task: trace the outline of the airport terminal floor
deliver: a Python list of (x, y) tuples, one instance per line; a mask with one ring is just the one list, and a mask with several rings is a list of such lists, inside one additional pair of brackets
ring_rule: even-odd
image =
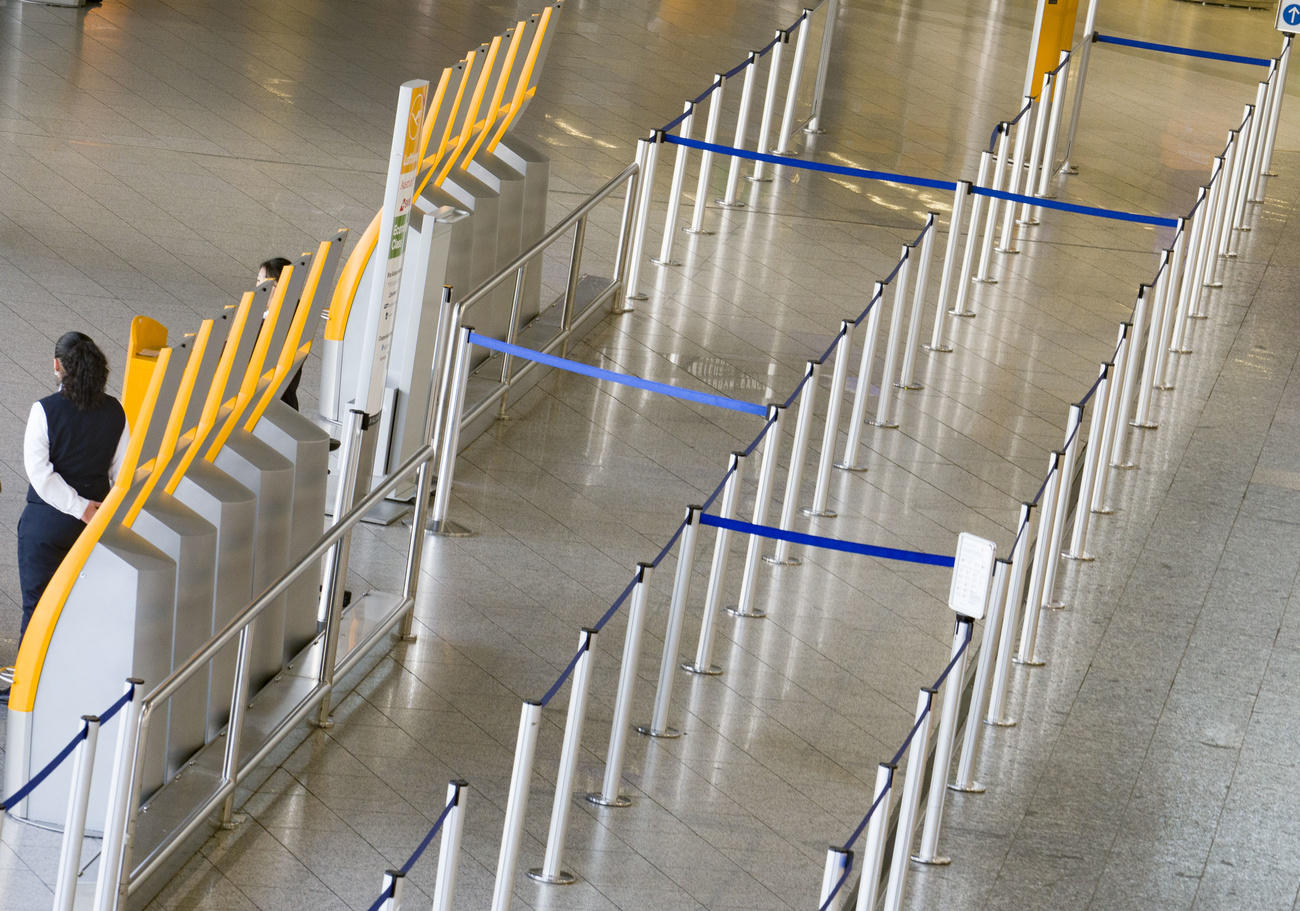
[[(1155, 393), (1155, 429), (1132, 434), (1134, 470), (1113, 472), (1109, 503), (1090, 531), (1095, 563), (1062, 563), (1058, 609), (1042, 613), (1037, 667), (1013, 666), (1008, 710), (1016, 726), (983, 728), (977, 775), (986, 793), (948, 795), (941, 846), (952, 865), (913, 870), (905, 904), (912, 909), (1294, 909), (1300, 906), (1297, 682), (1300, 678), (1300, 341), (1293, 242), (1300, 243), (1300, 88), (1287, 96), (1266, 191), (1177, 363), (1175, 389)], [(342, 226), (360, 232), (380, 203), (397, 85), (428, 77), (534, 8), (526, 1), (110, 0), (79, 10), (0, 0), (0, 665), (15, 660), (19, 607), (14, 531), (23, 500), (22, 427), (31, 402), (53, 390), (52, 341), (68, 328), (88, 331), (108, 354), (117, 388), (133, 314), (180, 325), (235, 301), (266, 257), (307, 251)], [(426, 540), (412, 642), (397, 642), (335, 707), (333, 728), (307, 730), (241, 797), (242, 822), (208, 839), (148, 907), (199, 911), (366, 909), (440, 812), (448, 779), (469, 781), (456, 907), (489, 907), (521, 700), (536, 698), (564, 667), (589, 626), (713, 487), (762, 422), (567, 374), (549, 374), (461, 455), (450, 513), (475, 536)], [(756, 595), (766, 619), (718, 617), (717, 677), (680, 675), (671, 716), (680, 740), (631, 737), (624, 784), (633, 806), (603, 809), (574, 797), (565, 863), (580, 879), (566, 887), (517, 878), (516, 909), (815, 909), (827, 845), (842, 842), (870, 805), (874, 775), (910, 730), (916, 695), (947, 663), (952, 627), (946, 572), (808, 549), (802, 566), (761, 568)], [(894, 547), (951, 554), (959, 531), (990, 537), (1003, 556), (1063, 434), (1068, 407), (1089, 389), (1172, 231), (1046, 210), (1013, 255), (994, 253), (996, 283), (971, 286), (973, 317), (949, 326), (953, 353), (918, 352), (920, 390), (899, 392), (898, 429), (863, 428), (864, 473), (835, 472), (829, 496), (838, 517), (805, 520), (802, 531)], [(778, 167), (771, 183), (741, 182), (746, 208), (708, 207), (708, 233), (677, 238), (678, 265), (643, 265), (644, 302), (605, 318), (568, 351), (583, 362), (755, 402), (784, 400), (845, 319), (859, 313), (932, 209), (946, 219), (950, 194)], [(993, 125), (1018, 111), (1034, 9), (1031, 1), (843, 0), (819, 136), (799, 136), (795, 148), (808, 159), (929, 177), (971, 180)], [(636, 142), (800, 13), (795, 0), (565, 0), (539, 94), (517, 130), (552, 157), (548, 222), (556, 221), (633, 160)], [(1239, 64), (1094, 45), (1071, 174), (1055, 182), (1061, 200), (1154, 215), (1185, 215), (1260, 77)], [(1104, 33), (1244, 55), (1275, 56), (1282, 42), (1270, 11), (1163, 0), (1100, 0), (1097, 25)], [(49, 908), (58, 838), (11, 820), (0, 835), (0, 910)], [(600, 633), (575, 795), (599, 789), (625, 616)], [(360, 526), (350, 558), (353, 591), (400, 586), (408, 528)], [(520, 868), (540, 864), (564, 710), (562, 698), (546, 709)], [(673, 569), (671, 556), (654, 574), (633, 721), (649, 718)], [(406, 907), (429, 907), (434, 867), (428, 856), (409, 878)], [(300, 392), (304, 413), (314, 409), (320, 364), (310, 358)], [(662, 172), (646, 250), (658, 250), (667, 178)], [(593, 253), (583, 271), (609, 276), (612, 262)], [(89, 840), (82, 859), (93, 874), (99, 841)], [(694, 644), (695, 605), (681, 651)]]

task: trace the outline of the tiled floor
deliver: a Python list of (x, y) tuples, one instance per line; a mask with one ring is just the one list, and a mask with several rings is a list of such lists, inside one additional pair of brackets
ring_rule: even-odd
[[(1178, 377), (1140, 446), (1141, 470), (1120, 476), (1122, 511), (1098, 524), (1099, 562), (1064, 573), (1071, 609), (1043, 618), (1045, 668), (1014, 675), (1015, 729), (989, 731), (980, 772), (988, 794), (950, 800), (945, 845), (955, 865), (913, 878), (911, 907), (1293, 908), (1300, 883), (1291, 692), (1297, 667), (1297, 402), (1291, 260), (1300, 142), (1289, 101), (1268, 198)], [(0, 435), (5, 487), (22, 490), (18, 417), (47, 387), (48, 348), (64, 328), (88, 325), (119, 366), (132, 313), (181, 325), (233, 298), (266, 255), (306, 248), (341, 225), (360, 227), (378, 203), (394, 87), (409, 76), (429, 74), (530, 8), (528, 3), (107, 2), (78, 12), (0, 0), (0, 386), (10, 419)], [(314, 732), (247, 802), (248, 822), (209, 843), (154, 904), (177, 909), (363, 909), (438, 813), (447, 778), (471, 781), (458, 907), (485, 907), (491, 890), (520, 701), (540, 695), (572, 656), (580, 626), (593, 622), (722, 475), (728, 452), (750, 442), (758, 419), (553, 375), (463, 454), (451, 514), (479, 535), (427, 543), (414, 645), (398, 647), (338, 708), (334, 729)], [(874, 771), (907, 732), (916, 692), (945, 664), (950, 626), (942, 572), (813, 553), (799, 569), (761, 570), (762, 621), (719, 620), (721, 678), (679, 678), (672, 721), (688, 733), (680, 741), (630, 742), (625, 811), (574, 804), (566, 864), (583, 878), (565, 889), (518, 882), (517, 908), (813, 908), (826, 844), (844, 838), (865, 809)], [(1169, 232), (1049, 214), (972, 300), (979, 316), (951, 328), (955, 353), (918, 359), (923, 390), (900, 399), (900, 430), (864, 433), (869, 473), (834, 477), (831, 519), (799, 527), (849, 539), (948, 553), (963, 529), (1009, 544), (1019, 502), (1034, 495), (1071, 403), (1089, 386)], [(775, 183), (744, 186), (749, 209), (707, 213), (714, 236), (681, 237), (682, 268), (644, 267), (645, 304), (602, 323), (572, 353), (592, 363), (757, 401), (784, 399), (845, 317), (855, 316), (943, 194), (779, 171)], [(993, 123), (1016, 112), (1032, 3), (844, 2), (822, 136), (808, 149), (817, 159), (930, 176), (970, 177)], [(799, 12), (794, 2), (567, 2), (538, 99), (519, 128), (552, 154), (552, 221), (631, 160), (634, 141)], [(1185, 213), (1258, 77), (1238, 66), (1096, 46), (1077, 152), (1081, 173), (1061, 186), (1063, 199), (1167, 215)], [(1278, 51), (1269, 13), (1143, 0), (1101, 12), (1102, 31), (1260, 56)], [(48, 837), (10, 823), (0, 842), (0, 908), (44, 907), (55, 858)], [(578, 792), (599, 785), (624, 619), (600, 635)], [(557, 699), (541, 736), (521, 867), (540, 863), (564, 709)], [(353, 546), (357, 584), (395, 587), (406, 532), (365, 530)], [(17, 611), (12, 532), (21, 497), (0, 498), (0, 661), (13, 655)], [(673, 563), (655, 572), (636, 716), (648, 716)], [(707, 565), (699, 560), (683, 650), (693, 649)], [(428, 858), (413, 872), (414, 903), (427, 903), (434, 867)], [(646, 248), (658, 248), (659, 209)]]

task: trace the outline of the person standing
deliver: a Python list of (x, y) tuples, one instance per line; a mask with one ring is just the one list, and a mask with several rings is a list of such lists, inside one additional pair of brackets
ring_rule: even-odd
[(25, 507), (18, 524), (18, 564), (22, 597), (20, 643), (42, 594), (63, 559), (107, 495), (121, 468), (130, 433), (121, 403), (105, 391), (109, 371), (106, 358), (94, 341), (82, 333), (74, 331), (63, 334), (55, 344), (53, 367), (60, 384), (58, 391), (39, 400), (31, 407), (24, 437), (24, 463), (29, 482)]

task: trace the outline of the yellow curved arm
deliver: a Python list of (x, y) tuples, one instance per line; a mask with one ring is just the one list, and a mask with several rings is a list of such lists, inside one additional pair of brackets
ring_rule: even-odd
[(347, 259), (332, 296), (324, 336), (327, 341), (343, 341), (350, 313), (365, 267), (377, 245), (381, 218), (381, 213), (376, 213), (372, 220), (359, 237), (357, 244)]
[(549, 5), (542, 10), (534, 37), (524, 64), (524, 70), (517, 84), (515, 94), (509, 110), (488, 145), (488, 151), (493, 152), (522, 109), (524, 104), (536, 92), (536, 87), (531, 84), (537, 63), (552, 16), (553, 6)]
[(157, 352), (167, 345), (168, 333), (167, 327), (150, 317), (138, 315), (131, 320), (127, 349), (127, 356), (123, 374), (123, 384), (121, 401), (129, 426), (133, 424), (156, 365)]
[(141, 401), (141, 406), (131, 433), (121, 469), (105, 499), (63, 560), (43, 592), (19, 648), (9, 703), (10, 710), (29, 712), (33, 710), (37, 686), (54, 630), (69, 595), (94, 547), (100, 540), (130, 490), (170, 358), (171, 349), (163, 348), (159, 352), (152, 377)]
[(481, 127), (472, 145), (464, 157), (461, 167), (465, 168), (472, 162), (487, 139), (502, 109), (502, 103), (517, 53), (522, 40), (525, 22), (521, 21), (516, 24), (499, 77)]
[(490, 79), (491, 72), (501, 41), (501, 36), (495, 36), (490, 43), (479, 71), (478, 77), (462, 129), (456, 140), (455, 148), (443, 162), (434, 180), (435, 185), (441, 185), (447, 175), (458, 162), (462, 153), (469, 145), (477, 125), (477, 116)]

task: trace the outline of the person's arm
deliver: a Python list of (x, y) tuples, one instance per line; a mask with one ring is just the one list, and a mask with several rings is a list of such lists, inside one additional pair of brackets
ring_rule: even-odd
[(24, 437), (24, 465), (29, 480), (40, 498), (59, 511), (86, 521), (88, 511), (92, 516), (91, 501), (80, 496), (54, 469), (49, 457), (48, 427), (44, 410), (38, 402), (33, 404), (28, 420)]

